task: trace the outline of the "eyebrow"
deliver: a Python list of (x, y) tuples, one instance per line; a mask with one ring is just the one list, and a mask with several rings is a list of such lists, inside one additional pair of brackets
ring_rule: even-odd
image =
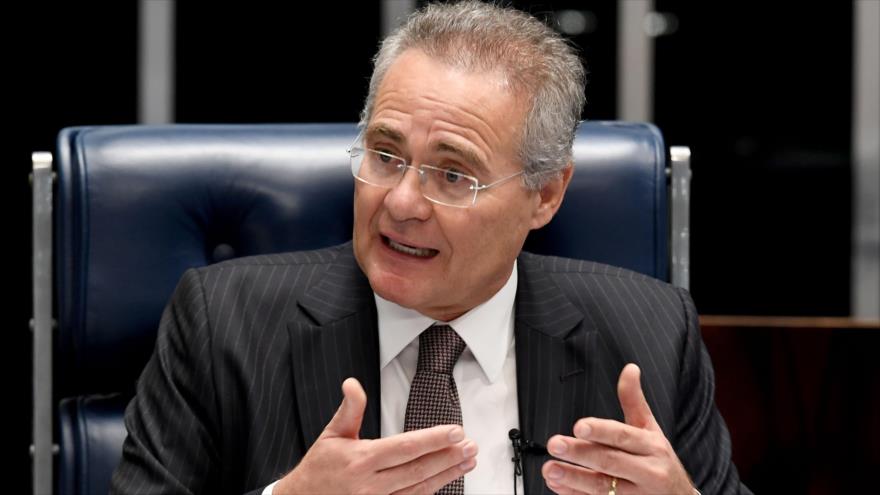
[(459, 156), (468, 164), (472, 165), (480, 172), (485, 175), (488, 175), (488, 169), (484, 162), (471, 150), (466, 148), (462, 148), (446, 142), (440, 142), (435, 147), (437, 151), (451, 153)]
[(403, 134), (396, 130), (385, 126), (380, 125), (378, 126), (372, 126), (368, 128), (365, 134), (368, 139), (380, 135), (385, 137), (393, 141), (398, 144), (402, 144), (406, 142), (406, 138)]
[[(475, 152), (467, 148), (460, 147), (448, 142), (441, 141), (435, 145), (435, 151), (450, 153), (458, 156), (467, 163), (475, 167), (477, 171), (485, 175), (489, 175), (488, 168)], [(382, 136), (391, 140), (396, 144), (405, 145), (407, 140), (405, 135), (397, 130), (383, 125), (369, 126), (364, 134), (367, 139)]]

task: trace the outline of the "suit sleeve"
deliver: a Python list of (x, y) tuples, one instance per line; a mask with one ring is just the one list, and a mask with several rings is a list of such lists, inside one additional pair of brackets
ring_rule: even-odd
[(731, 442), (727, 428), (715, 404), (714, 397), (714, 374), (710, 358), (701, 338), (697, 312), (688, 291), (677, 289), (684, 308), (687, 327), (681, 366), (678, 394), (676, 434), (674, 444), (679, 457), (698, 490), (705, 494), (750, 494), (749, 489), (742, 484), (731, 458)]
[(143, 493), (217, 493), (223, 491), (220, 486), (220, 461), (217, 448), (219, 424), (212, 376), (211, 335), (203, 289), (197, 271), (189, 270), (183, 276), (161, 318), (155, 349), (137, 384), (135, 396), (126, 409), (125, 422), (128, 434), (123, 446), (122, 459), (112, 478), (110, 493), (138, 494)]

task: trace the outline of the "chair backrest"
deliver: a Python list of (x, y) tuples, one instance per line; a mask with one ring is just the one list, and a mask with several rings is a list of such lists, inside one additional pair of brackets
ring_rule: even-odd
[[(106, 492), (125, 434), (121, 416), (135, 380), (151, 352), (160, 315), (179, 277), (186, 269), (240, 256), (324, 247), (351, 239), (353, 185), (346, 150), (358, 132), (353, 124), (316, 124), (312, 125), (217, 125), (107, 126), (68, 128), (59, 133), (56, 156), (55, 254), (58, 331), (55, 395), (64, 399), (58, 409), (60, 454), (58, 490), (62, 493)], [(549, 226), (530, 235), (526, 249), (535, 252), (595, 260), (635, 270), (663, 280), (669, 277), (668, 198), (666, 172), (667, 151), (659, 131), (649, 124), (594, 122), (580, 126), (575, 145), (576, 172), (561, 210)]]

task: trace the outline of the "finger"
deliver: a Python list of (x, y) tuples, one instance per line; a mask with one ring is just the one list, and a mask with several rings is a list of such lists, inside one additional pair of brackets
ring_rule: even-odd
[(545, 483), (550, 490), (558, 495), (581, 495), (585, 493), (557, 483), (545, 480)]
[(628, 363), (623, 369), (620, 376), (618, 384), (618, 394), (621, 406), (624, 413), (626, 423), (636, 427), (659, 431), (659, 426), (656, 422), (644, 395), (640, 382), (640, 370), (638, 366), (632, 363)]
[[(476, 444), (471, 441), (463, 442), (473, 444), (473, 454), (460, 461), (462, 454), (458, 452), (450, 456), (444, 456), (440, 453), (433, 453), (415, 461), (407, 466), (400, 466), (390, 471), (408, 470), (411, 475), (407, 480), (406, 476), (396, 478), (403, 482), (403, 486), (395, 492), (400, 494), (423, 493), (435, 493), (447, 484), (459, 478), (476, 467)], [(450, 465), (449, 459), (459, 459)], [(383, 474), (388, 473), (393, 475), (401, 473), (390, 473), (386, 470)], [(424, 463), (418, 466), (414, 463)]]
[[(663, 447), (654, 444), (658, 436), (643, 429), (632, 426), (613, 420), (592, 417), (579, 419), (575, 424), (573, 431), (576, 438), (616, 448), (629, 453), (639, 455), (649, 455), (656, 452), (658, 447)], [(560, 438), (559, 442), (564, 442), (564, 439)]]
[[(542, 467), (542, 474), (549, 487), (561, 495), (571, 493), (595, 493), (602, 494), (609, 493), (612, 487), (613, 477), (598, 471), (558, 461), (548, 461)], [(635, 485), (625, 479), (617, 478), (615, 492), (619, 494), (635, 493)]]
[(430, 428), (416, 430), (371, 441), (367, 452), (372, 461), (376, 463), (377, 470), (386, 469), (405, 464), (430, 453), (442, 450), (460, 443), (465, 437), (463, 428), (458, 425), (440, 425)]
[(548, 440), (548, 452), (558, 459), (589, 469), (620, 478), (624, 478), (638, 482), (645, 479), (647, 467), (645, 463), (649, 458), (632, 454), (607, 446), (575, 438), (557, 435)]
[(553, 479), (548, 479), (548, 476), (544, 472), (546, 468), (542, 468), (542, 474), (543, 474), (545, 483), (548, 487), (552, 491), (558, 495), (580, 495), (588, 493), (583, 491), (577, 490), (565, 485), (560, 482)]
[(340, 406), (334, 416), (325, 428), (321, 435), (322, 438), (329, 437), (342, 437), (355, 439), (359, 438), (359, 433), (365, 410), (367, 398), (366, 394), (358, 380), (354, 378), (347, 378), (342, 385), (342, 390), (344, 397)]

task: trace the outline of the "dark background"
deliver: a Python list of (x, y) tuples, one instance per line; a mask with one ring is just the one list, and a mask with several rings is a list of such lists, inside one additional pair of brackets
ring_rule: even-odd
[(849, 2), (794, 3), (790, 2), (687, 2), (658, 0), (655, 8), (677, 13), (680, 31), (656, 40), (655, 122), (663, 131), (669, 144), (686, 144), (692, 149), (692, 290), (701, 314), (811, 315), (849, 315), (851, 223), (850, 216), (853, 3)]
[[(701, 314), (843, 316), (849, 313), (852, 56), (852, 3), (844, 1), (809, 4), (778, 2), (687, 2), (656, 0), (656, 10), (674, 14), (680, 20), (677, 32), (655, 39), (655, 120), (670, 145), (689, 145), (693, 151), (691, 289)], [(13, 290), (4, 299), (8, 338), (3, 361), (13, 427), (7, 430), (5, 471), (13, 478), (3, 486), (10, 492), (30, 492), (31, 339), (27, 324), (31, 314), (30, 152), (54, 150), (54, 138), (63, 126), (137, 122), (137, 2), (82, 2), (15, 2), (1, 19), (7, 87), (3, 105), (5, 173), (4, 218), (11, 269), (5, 270)], [(180, 2), (176, 9), (176, 120), (180, 122), (325, 122), (357, 120), (379, 38), (380, 6), (375, 2), (315, 3), (237, 3), (225, 6)], [(554, 11), (570, 8), (592, 12), (596, 22), (593, 30), (572, 39), (581, 47), (589, 73), (585, 119), (615, 119), (616, 91), (617, 3), (608, 0), (588, 2), (513, 2), (518, 7), (551, 19)], [(779, 487), (773, 480), (774, 459), (738, 458), (736, 462), (751, 467), (742, 474), (755, 491)], [(730, 353), (771, 363), (765, 343), (749, 341), (754, 347), (732, 349)], [(722, 344), (710, 349), (720, 366), (729, 362)], [(783, 472), (796, 476), (803, 464), (789, 458)], [(768, 419), (758, 416), (755, 431), (765, 431)], [(722, 407), (739, 407), (729, 396), (718, 401)], [(849, 336), (856, 348), (872, 341)], [(805, 484), (794, 484), (796, 491), (809, 491)], [(722, 367), (719, 376), (737, 371)]]

